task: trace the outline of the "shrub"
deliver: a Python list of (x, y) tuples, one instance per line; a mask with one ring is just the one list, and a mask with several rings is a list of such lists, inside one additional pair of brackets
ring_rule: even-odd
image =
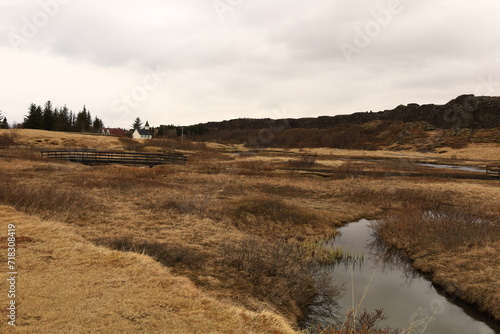
[(394, 189), (376, 189), (357, 183), (348, 183), (342, 191), (347, 200), (357, 203), (374, 203), (381, 207), (389, 206), (390, 207), (396, 204), (401, 204), (406, 207), (410, 208), (419, 207), (428, 210), (438, 210), (442, 207), (447, 206), (454, 201), (452, 201), (453, 192), (449, 191), (439, 191), (427, 192), (423, 190), (415, 189), (396, 188)]
[(331, 223), (328, 216), (314, 211), (309, 211), (276, 198), (270, 197), (262, 197), (252, 196), (229, 202), (223, 209), (218, 211), (216, 215), (223, 216), (229, 219), (233, 225), (244, 230), (251, 230), (258, 234), (267, 230), (279, 230), (283, 231), (292, 229), (298, 226), (312, 225), (317, 226), (326, 226)]
[(168, 193), (163, 196), (148, 200), (150, 201), (144, 207), (153, 211), (173, 211), (182, 214), (196, 214), (201, 215), (205, 213), (209, 207), (213, 199), (210, 194), (174, 193)]
[(4, 133), (0, 135), (0, 148), (7, 148), (15, 144), (16, 143), (17, 135), (15, 132), (7, 132), (9, 133)]
[(98, 245), (105, 246), (115, 250), (126, 252), (133, 252), (150, 256), (163, 265), (171, 267), (182, 265), (192, 268), (199, 268), (205, 263), (205, 257), (203, 254), (188, 247), (180, 245), (147, 241), (135, 241), (131, 236), (121, 236), (123, 237), (107, 238), (103, 238), (95, 239), (94, 242)]
[(270, 175), (268, 174), (276, 169), (269, 163), (263, 163), (262, 161), (252, 160), (250, 161), (238, 161), (237, 166), (237, 168), (236, 172), (240, 175), (256, 175), (260, 176), (266, 174)]
[(183, 141), (179, 140), (169, 139), (162, 139), (164, 138), (159, 139), (155, 138), (156, 139), (150, 139), (145, 141), (144, 145), (151, 147), (156, 147), (169, 150), (173, 153), (175, 153), (177, 149), (183, 150), (196, 151), (203, 151), (208, 150), (206, 143), (202, 142), (195, 142), (188, 140)]
[(336, 301), (341, 295), (341, 287), (334, 285), (329, 273), (321, 268), (316, 262), (307, 257), (302, 248), (283, 242), (269, 242), (253, 237), (249, 237), (238, 241), (231, 241), (222, 245), (221, 251), (223, 255), (222, 264), (229, 269), (227, 273), (232, 273), (236, 278), (250, 286), (250, 290), (257, 298), (265, 298), (285, 313), (292, 313), (302, 322), (325, 317), (336, 317), (338, 313), (338, 305)]
[(140, 150), (145, 146), (131, 138), (127, 137), (118, 137), (118, 139), (123, 145), (124, 150), (132, 151), (136, 151)]
[(9, 178), (2, 177), (0, 180), (0, 202), (14, 207), (22, 211), (32, 214), (39, 215), (43, 218), (51, 218), (53, 217), (65, 220), (76, 216), (88, 214), (89, 211), (95, 211), (103, 208), (86, 194), (82, 191), (77, 189), (63, 189), (54, 184), (47, 183), (31, 185), (16, 182)]
[(484, 217), (473, 213), (471, 209), (460, 207), (448, 207), (444, 206), (434, 210), (419, 207), (405, 210), (405, 211), (385, 219), (374, 225), (374, 230), (379, 237), (388, 242), (406, 250), (415, 249), (455, 249), (461, 247), (483, 246), (497, 242), (497, 236), (500, 235), (500, 222), (498, 218)]
[(367, 167), (366, 163), (350, 161), (343, 161), (342, 164), (333, 168), (333, 176), (340, 179), (354, 178), (358, 178), (363, 175), (365, 170)]
[(293, 168), (306, 169), (310, 169), (315, 165), (317, 157), (314, 155), (303, 154), (305, 155), (301, 155), (294, 159), (288, 161), (289, 166)]
[(382, 310), (376, 310), (370, 314), (365, 310), (362, 312), (358, 313), (351, 309), (345, 316), (344, 322), (340, 325), (325, 329), (319, 328), (318, 333), (325, 334), (388, 334), (411, 333), (411, 331), (392, 330), (389, 328), (379, 328), (378, 323), (387, 319), (384, 315)]

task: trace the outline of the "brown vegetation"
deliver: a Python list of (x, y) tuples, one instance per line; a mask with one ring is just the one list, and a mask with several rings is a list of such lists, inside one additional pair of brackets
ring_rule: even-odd
[(313, 155), (303, 154), (288, 162), (291, 167), (295, 168), (304, 169), (308, 169), (312, 168), (315, 164), (317, 157)]
[[(56, 326), (46, 324), (54, 319), (43, 312), (53, 291), (47, 287), (37, 292), (36, 287), (54, 277), (63, 277), (58, 284), (57, 302), (69, 309), (63, 315), (70, 320), (72, 307), (64, 300), (65, 293), (82, 308), (87, 308), (84, 296), (104, 305), (108, 327), (117, 322), (117, 331), (135, 332), (140, 327), (153, 330), (177, 327), (169, 332), (179, 333), (206, 332), (212, 325), (216, 332), (292, 333), (290, 325), (297, 329), (297, 322), (306, 319), (310, 309), (333, 301), (338, 289), (311, 277), (320, 276), (314, 264), (319, 261), (299, 246), (334, 235), (336, 226), (362, 218), (379, 218), (402, 211), (415, 214), (405, 206), (410, 202), (425, 211), (434, 208), (436, 203), (461, 205), (469, 203), (490, 216), (499, 215), (498, 207), (488, 200), (499, 196), (498, 181), (431, 177), (412, 165), (412, 179), (393, 174), (394, 165), (386, 162), (352, 162), (338, 159), (338, 151), (309, 151), (316, 156), (314, 168), (307, 171), (289, 169), (290, 156), (299, 158), (303, 152), (264, 152), (250, 155), (236, 155), (197, 144), (172, 149), (192, 150), (186, 166), (167, 165), (150, 168), (119, 166), (88, 166), (40, 159), (36, 151), (7, 148), (0, 153), (0, 202), (18, 211), (13, 214), (23, 227), (23, 235), (36, 241), (22, 244), (29, 259), (21, 265), (27, 268), (25, 291), (35, 292), (33, 305), (22, 311), (34, 317), (20, 319), (27, 332), (58, 332)], [(470, 288), (470, 294), (479, 298), (500, 285), (497, 280), (484, 278), (495, 266), (497, 246), (475, 242), (480, 235), (470, 237), (461, 229), (455, 240), (449, 240), (450, 247), (437, 248), (428, 240), (429, 256), (424, 263), (415, 258), (415, 266), (432, 273), (437, 282), (453, 281), (457, 287), (465, 275), (456, 271), (460, 268), (472, 274), (472, 265), (482, 267), (481, 280)], [(145, 143), (143, 149), (168, 150), (169, 141)], [(94, 319), (84, 312), (72, 332), (84, 331), (84, 323)], [(80, 296), (74, 295), (69, 279), (80, 284), (86, 292)], [(162, 312), (169, 304), (179, 308), (166, 314), (174, 320), (165, 320)], [(177, 282), (188, 291), (184, 296), (167, 282)], [(442, 232), (451, 227), (445, 222), (455, 217), (443, 216)], [(145, 285), (139, 284), (145, 277), (143, 271), (154, 277)], [(161, 308), (142, 300), (144, 295), (160, 304)], [(95, 247), (94, 243), (125, 252), (118, 252)], [(315, 170), (324, 170), (325, 178), (314, 175)], [(218, 319), (217, 323), (200, 319), (212, 316)], [(95, 286), (103, 286), (103, 290), (92, 295)], [(58, 321), (59, 328), (69, 329), (68, 324)], [(116, 275), (129, 284), (115, 283)], [(19, 137), (29, 141), (26, 134), (20, 129)], [(139, 308), (151, 308), (151, 312), (139, 312)], [(125, 144), (115, 139), (117, 149)], [(45, 256), (51, 262), (47, 273)], [(376, 313), (365, 319), (377, 319)], [(345, 151), (345, 155), (362, 153)], [(375, 157), (384, 152), (371, 152)], [(122, 303), (125, 290), (127, 303)], [(52, 220), (41, 223), (39, 218)], [(458, 250), (461, 257), (452, 256)]]
[(431, 202), (424, 207), (421, 203), (414, 204), (399, 213), (384, 219), (374, 226), (375, 231), (380, 239), (396, 248), (404, 251), (413, 261), (416, 268), (430, 274), (435, 283), (442, 286), (448, 293), (476, 306), (496, 319), (500, 319), (500, 294), (498, 288), (500, 284), (500, 266), (497, 260), (489, 254), (500, 253), (500, 243), (498, 239), (500, 232), (500, 221), (497, 214), (493, 215), (471, 209), (471, 207), (442, 205), (438, 202)]
[(362, 312), (358, 312), (353, 309), (347, 313), (344, 320), (341, 325), (326, 328), (318, 331), (322, 334), (398, 334), (412, 333), (412, 330), (392, 330), (389, 328), (380, 328), (379, 325), (380, 322), (387, 319), (384, 315), (382, 310), (376, 310), (370, 313), (365, 310)]
[(15, 144), (17, 139), (17, 133), (12, 131), (11, 132), (7, 132), (0, 134), (0, 148), (7, 148)]
[[(69, 189), (65, 188), (61, 189), (58, 184), (47, 182), (33, 184), (17, 182), (3, 173), (0, 177), (0, 203), (7, 204), (12, 206), (19, 210), (45, 218), (56, 218), (64, 221), (69, 217), (78, 217), (84, 215), (90, 211), (100, 209), (100, 205), (94, 198), (87, 195), (79, 189)], [(37, 171), (44, 171), (49, 172), (57, 170), (52, 168), (42, 169), (38, 168)]]
[[(282, 313), (291, 313), (300, 321), (313, 321), (323, 317), (338, 317), (338, 305), (336, 301), (341, 293), (341, 288), (335, 285), (328, 272), (322, 270), (321, 266), (313, 259), (307, 257), (305, 251), (293, 244), (277, 241), (270, 242), (254, 237), (248, 237), (238, 241), (230, 241), (222, 244), (221, 249), (223, 256), (221, 264), (227, 268), (227, 276), (240, 281), (238, 285), (243, 287), (242, 293), (248, 292), (249, 288), (252, 294), (260, 296), (270, 303), (277, 306)], [(245, 281), (248, 286), (242, 285), (241, 280)], [(314, 319), (310, 318), (314, 313)]]
[(99, 238), (92, 241), (98, 245), (105, 246), (117, 250), (127, 252), (133, 252), (150, 256), (155, 260), (165, 266), (172, 267), (181, 265), (193, 268), (198, 268), (204, 265), (205, 257), (202, 253), (183, 245), (153, 242), (147, 240), (139, 241), (134, 241), (133, 237), (129, 236), (122, 236), (124, 237), (104, 238)]

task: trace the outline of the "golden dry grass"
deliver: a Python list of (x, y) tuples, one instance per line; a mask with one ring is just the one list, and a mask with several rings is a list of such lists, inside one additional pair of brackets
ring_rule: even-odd
[(450, 295), (455, 296), (477, 307), (486, 313), (490, 314), (494, 319), (500, 319), (500, 264), (498, 260), (498, 255), (500, 251), (500, 246), (496, 245), (470, 248), (453, 251), (448, 251), (424, 258), (414, 257), (415, 261), (414, 265), (417, 269), (432, 273), (434, 283), (444, 288)]
[[(18, 235), (31, 238), (33, 242), (23, 243), (18, 247), (17, 264), (20, 274), (17, 288), (18, 294), (18, 323), (16, 332), (23, 333), (233, 333), (295, 333), (283, 319), (269, 311), (253, 312), (218, 301), (202, 292), (187, 279), (173, 275), (171, 271), (144, 255), (114, 251), (94, 245), (77, 235), (74, 228), (54, 221), (42, 221), (35, 217), (19, 213), (8, 207), (1, 206), (2, 232), (7, 230), (7, 223), (15, 223)], [(6, 291), (6, 280), (3, 273), (0, 290)], [(2, 320), (1, 328), (6, 331), (6, 322)], [(1, 256), (2, 262), (6, 262), (4, 251)]]
[(41, 130), (25, 129), (0, 129), (0, 135), (7, 134), (14, 136), (17, 145), (23, 146), (48, 147), (60, 148), (64, 147), (97, 148), (121, 148), (123, 145), (117, 137), (94, 135), (66, 132), (54, 132)]
[[(20, 226), (27, 226), (28, 237), (39, 235), (43, 242), (26, 244), (25, 252), (34, 273), (25, 276), (24, 285), (34, 292), (40, 286), (39, 294), (25, 302), (24, 327), (25, 332), (54, 332), (58, 326), (68, 326), (71, 332), (84, 332), (84, 324), (94, 321), (94, 315), (86, 312), (86, 308), (98, 307), (105, 315), (94, 324), (97, 332), (119, 332), (121, 326), (130, 326), (130, 332), (153, 332), (167, 327), (169, 333), (291, 333), (301, 312), (294, 307), (284, 308), (264, 296), (254, 293), (243, 272), (229, 271), (221, 262), (225, 257), (220, 247), (230, 240), (236, 241), (254, 237), (271, 242), (278, 240), (287, 242), (319, 238), (334, 234), (336, 226), (363, 218), (379, 218), (402, 209), (404, 201), (441, 199), (448, 190), (447, 200), (459, 205), (471, 204), (490, 214), (499, 214), (497, 203), (500, 198), (499, 181), (466, 179), (462, 180), (434, 178), (426, 174), (411, 178), (387, 175), (369, 176), (355, 172), (338, 179), (327, 173), (327, 177), (288, 168), (287, 162), (293, 154), (318, 154), (316, 169), (333, 169), (343, 164), (339, 157), (394, 158), (394, 152), (378, 151), (373, 152), (320, 149), (267, 152), (250, 156), (218, 153), (213, 150), (221, 145), (201, 151), (191, 151), (187, 166), (160, 166), (153, 168), (118, 166), (87, 166), (71, 163), (43, 160), (12, 150), (1, 151), (7, 158), (0, 159), (0, 172), (14, 183), (38, 187), (42, 185), (69, 191), (75, 189), (87, 195), (97, 204), (93, 210), (75, 211), (62, 215), (49, 207), (42, 214), (49, 222), (2, 207), (11, 217), (19, 217)], [(168, 268), (161, 266), (150, 257), (108, 250), (92, 245), (92, 239), (132, 236), (135, 240), (179, 245), (202, 255), (206, 260), (200, 268), (181, 263)], [(427, 262), (436, 264), (436, 282), (464, 279), (455, 269), (459, 260), (444, 252)], [(19, 130), (19, 137), (32, 144), (44, 136), (63, 145), (66, 135), (41, 131)], [(263, 199), (277, 207), (287, 219), (275, 218), (262, 203)], [(121, 148), (124, 143), (108, 137), (99, 137), (108, 148)], [(368, 169), (391, 172), (393, 165), (373, 163)], [(92, 135), (79, 142), (77, 134), (77, 144), (99, 147)], [(489, 282), (475, 284), (472, 294), (479, 296)], [(65, 277), (56, 283), (57, 289), (44, 285), (45, 280)], [(86, 302), (74, 292), (76, 283), (90, 302)], [(486, 268), (490, 266), (491, 252), (480, 250), (489, 259), (481, 260)], [(405, 156), (428, 156), (417, 152), (396, 152)], [(56, 292), (60, 307), (46, 296)], [(182, 288), (182, 293), (172, 287), (173, 282)], [(73, 297), (80, 302), (74, 307), (70, 301)], [(465, 258), (473, 266), (473, 255)], [(41, 323), (40, 318), (58, 324)], [(57, 305), (56, 313), (47, 305)], [(27, 210), (21, 206), (11, 203), (20, 210)], [(65, 315), (56, 320), (57, 312)]]
[(379, 222), (376, 227), (379, 238), (389, 244), (404, 251), (412, 260), (415, 268), (431, 275), (433, 282), (441, 287), (452, 296), (467, 302), (488, 313), (495, 319), (500, 319), (500, 263), (497, 256), (500, 251), (500, 243), (498, 239), (500, 232), (500, 221), (496, 212), (487, 210), (472, 208), (443, 207), (435, 206), (431, 212), (427, 209), (423, 209), (420, 204), (416, 204), (416, 208), (408, 207), (404, 212), (400, 212)]
[[(438, 162), (444, 159), (456, 160), (455, 163), (460, 164), (465, 162), (469, 165), (477, 165), (482, 166), (492, 160), (500, 162), (500, 144), (494, 143), (474, 143), (459, 149), (446, 147), (439, 151), (443, 153), (438, 153), (434, 152), (424, 153), (413, 150), (401, 150), (395, 151), (388, 148), (384, 150), (373, 151), (359, 150), (347, 150), (327, 148), (314, 148), (306, 149), (306, 151), (312, 154), (316, 154), (321, 156), (356, 157), (367, 159), (387, 158), (392, 159), (409, 159), (421, 161)], [(300, 149), (290, 149), (289, 152), (300, 153)], [(474, 160), (479, 160), (479, 162), (474, 162)]]

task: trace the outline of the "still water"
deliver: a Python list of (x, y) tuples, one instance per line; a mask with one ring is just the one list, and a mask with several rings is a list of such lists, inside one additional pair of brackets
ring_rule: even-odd
[(448, 169), (452, 169), (460, 171), (473, 172), (482, 173), (486, 173), (486, 168), (483, 168), (471, 166), (448, 165), (444, 164), (421, 163), (416, 163), (416, 165), (420, 166), (436, 168)]
[(354, 294), (354, 302), (358, 303), (367, 288), (365, 299), (361, 306), (361, 311), (365, 308), (369, 312), (382, 308), (388, 319), (383, 323), (393, 328), (407, 329), (413, 324), (416, 329), (411, 333), (420, 333), (431, 334), (459, 333), (464, 334), (493, 334), (500, 333), (500, 324), (476, 312), (473, 308), (458, 301), (452, 296), (446, 296), (436, 289), (431, 282), (412, 270), (408, 262), (398, 255), (382, 256), (383, 251), (374, 249), (371, 234), (370, 221), (365, 220), (350, 224), (340, 229), (341, 235), (335, 239), (334, 244), (352, 252), (364, 253), (364, 259), (363, 264), (349, 267), (338, 265), (333, 269), (333, 276), (337, 283), (345, 282), (346, 292), (339, 302), (343, 312), (352, 307)]

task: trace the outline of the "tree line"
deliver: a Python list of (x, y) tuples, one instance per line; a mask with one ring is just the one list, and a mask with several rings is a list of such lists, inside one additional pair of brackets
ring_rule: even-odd
[(82, 110), (76, 113), (70, 110), (65, 106), (60, 108), (54, 107), (51, 101), (47, 101), (43, 107), (32, 103), (28, 109), (28, 113), (25, 117), (22, 126), (27, 129), (36, 129), (52, 131), (85, 132), (96, 132), (105, 125), (96, 115), (93, 120), (91, 114), (84, 105)]
[(9, 125), (6, 117), (2, 115), (2, 114), (0, 110), (0, 129), (9, 129)]
[(185, 139), (186, 138), (190, 138), (194, 136), (199, 136), (204, 134), (209, 131), (208, 127), (202, 124), (186, 126), (162, 125), (158, 128), (158, 137), (179, 137), (183, 135)]

